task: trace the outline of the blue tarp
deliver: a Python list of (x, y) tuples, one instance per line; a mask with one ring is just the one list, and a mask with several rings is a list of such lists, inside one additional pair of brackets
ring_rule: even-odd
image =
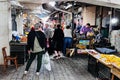
[(107, 54), (112, 53), (116, 53), (116, 50), (107, 48), (96, 48), (96, 50), (102, 53), (109, 53)]

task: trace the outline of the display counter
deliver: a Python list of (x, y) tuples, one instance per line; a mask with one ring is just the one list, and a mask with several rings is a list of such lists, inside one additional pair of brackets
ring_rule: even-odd
[(118, 63), (120, 58), (114, 55), (109, 55), (101, 54), (98, 52), (94, 50), (87, 50), (89, 56), (88, 61), (88, 71), (94, 76), (101, 79), (112, 80), (110, 79), (115, 80), (120, 80), (119, 77), (120, 79), (120, 70), (116, 65), (116, 68), (113, 64), (113, 63), (117, 63), (118, 60)]
[(10, 43), (10, 55), (13, 56), (17, 56), (18, 64), (24, 64), (25, 62), (26, 61), (27, 61), (28, 56), (26, 48), (27, 43), (23, 42), (19, 43)]
[(99, 76), (98, 75), (98, 70), (97, 63), (97, 59), (90, 55), (88, 57), (88, 71), (95, 77)]

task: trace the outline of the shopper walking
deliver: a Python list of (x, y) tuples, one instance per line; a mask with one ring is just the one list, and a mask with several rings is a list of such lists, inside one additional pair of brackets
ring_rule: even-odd
[(68, 48), (72, 47), (72, 40), (73, 42), (72, 35), (72, 29), (71, 31), (70, 26), (66, 26), (66, 28), (64, 30), (64, 44), (63, 53), (65, 57), (66, 55), (66, 48)]
[(36, 23), (34, 26), (34, 32), (33, 30), (29, 32), (28, 36), (27, 45), (28, 52), (30, 55), (30, 57), (28, 61), (25, 69), (24, 74), (28, 74), (27, 73), (32, 63), (36, 56), (37, 56), (37, 64), (36, 75), (39, 75), (39, 73), (41, 66), (42, 58), (42, 54), (46, 53), (45, 52), (45, 48), (46, 44), (44, 32), (43, 34), (42, 29), (42, 25), (41, 27), (40, 23)]
[(58, 24), (56, 29), (55, 29), (53, 37), (54, 46), (54, 50), (55, 56), (53, 57), (57, 59), (60, 58), (61, 54), (60, 54), (63, 48), (63, 44), (64, 36), (63, 30), (61, 29), (61, 25)]
[(52, 36), (52, 31), (49, 24), (47, 22), (45, 25), (44, 31), (46, 38), (47, 46), (47, 50), (50, 55), (52, 54), (51, 46)]

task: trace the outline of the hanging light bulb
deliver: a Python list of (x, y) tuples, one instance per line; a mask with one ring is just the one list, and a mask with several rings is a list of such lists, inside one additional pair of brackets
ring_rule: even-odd
[(53, 1), (48, 3), (50, 4), (48, 5), (52, 5), (50, 6), (54, 7), (56, 3)]
[(111, 20), (111, 24), (116, 24), (118, 22), (118, 18), (112, 18)]
[(10, 0), (11, 5), (15, 6), (24, 7), (18, 2), (20, 1), (14, 0)]

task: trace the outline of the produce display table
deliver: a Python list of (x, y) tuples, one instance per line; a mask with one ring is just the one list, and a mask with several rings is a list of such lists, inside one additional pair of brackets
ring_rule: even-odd
[[(98, 75), (98, 67), (97, 62), (98, 64), (97, 56), (94, 56), (94, 54), (99, 54), (94, 50), (90, 49), (85, 51), (89, 52), (88, 53), (88, 71), (95, 77), (99, 76)], [(93, 52), (95, 53), (92, 53)]]
[(99, 76), (98, 75), (98, 70), (97, 63), (98, 63), (96, 58), (90, 55), (88, 57), (88, 71), (95, 77)]
[[(115, 74), (115, 68), (116, 69), (113, 65), (112, 63), (118, 63), (116, 61), (118, 60), (119, 63), (120, 58), (114, 55), (101, 54), (94, 50), (90, 50), (88, 49), (87, 51), (89, 56), (88, 61), (88, 71), (94, 76), (101, 79), (111, 80), (112, 77), (112, 80), (120, 80), (120, 79), (119, 79), (115, 78), (117, 77), (119, 78), (120, 76), (120, 71), (118, 70), (116, 70), (118, 72)], [(115, 75), (115, 77), (113, 76)], [(117, 74), (119, 75), (116, 75)]]

